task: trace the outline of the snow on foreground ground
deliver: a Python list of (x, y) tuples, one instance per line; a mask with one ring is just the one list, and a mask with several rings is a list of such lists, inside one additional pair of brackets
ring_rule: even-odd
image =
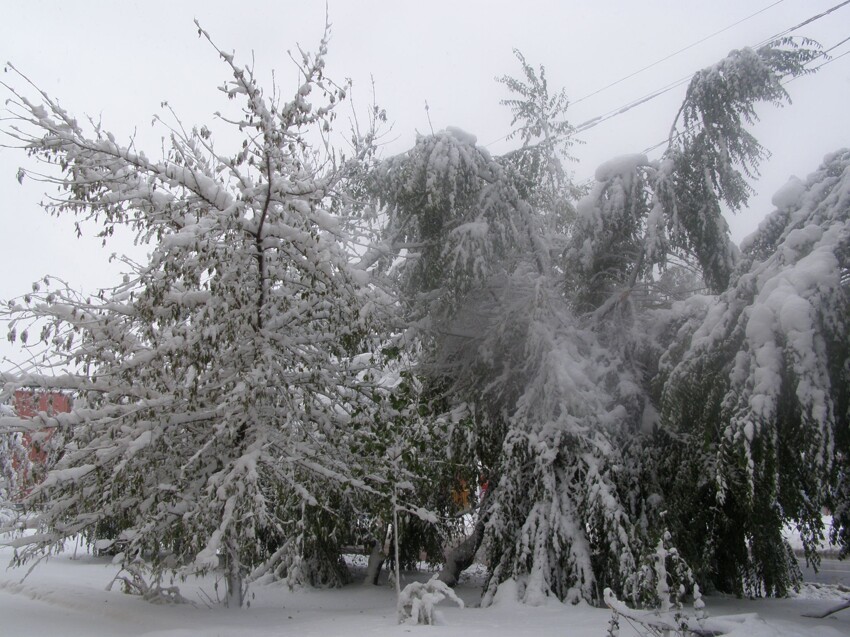
[[(198, 603), (194, 605), (155, 605), (121, 592), (118, 583), (110, 591), (104, 590), (117, 571), (107, 558), (96, 558), (70, 546), (66, 552), (42, 562), (24, 579), (28, 568), (0, 570), (0, 636), (54, 635), (64, 637), (144, 636), (149, 637), (261, 637), (287, 635), (310, 636), (418, 635), (438, 637), (504, 637), (517, 635), (587, 637), (605, 637), (610, 614), (607, 610), (581, 606), (567, 606), (554, 602), (542, 607), (529, 607), (501, 598), (491, 609), (475, 608), (479, 590), (472, 584), (461, 585), (457, 591), (467, 602), (467, 609), (447, 604), (441, 607), (443, 622), (437, 626), (396, 625), (393, 588), (354, 584), (341, 590), (305, 590), (292, 592), (282, 585), (254, 585), (250, 609), (233, 610), (205, 605), (201, 598), (216, 597), (214, 578), (180, 583), (181, 593)], [(850, 609), (820, 620), (801, 617), (804, 612), (822, 612), (836, 605), (842, 596), (836, 588), (806, 588), (794, 599), (748, 601), (706, 596), (710, 616), (744, 614), (731, 635), (738, 637), (836, 637), (850, 635)], [(621, 637), (639, 634), (621, 618)], [(5, 565), (11, 557), (11, 548), (1, 547), (0, 559)]]

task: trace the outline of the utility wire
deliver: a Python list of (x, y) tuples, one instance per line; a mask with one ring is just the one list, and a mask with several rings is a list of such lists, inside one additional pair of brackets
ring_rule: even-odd
[(673, 57), (698, 45), (766, 11), (785, 1), (779, 0), (747, 16), (676, 51), (615, 81), (572, 102), (571, 105), (577, 104), (608, 89), (621, 83)]
[[(842, 54), (832, 57), (824, 62), (815, 67), (811, 69), (812, 73), (835, 61), (849, 54), (850, 54), (850, 50), (840, 53)], [(850, 37), (843, 40), (826, 51), (825, 53), (833, 50), (842, 44), (850, 41)], [(789, 79), (782, 84), (787, 84), (797, 79), (802, 76), (797, 75)]]
[[(850, 36), (848, 36), (848, 37), (843, 40), (842, 40), (828, 49), (823, 52), (824, 54), (825, 55), (847, 42), (850, 41)], [(821, 68), (819, 67), (821, 66), (817, 67), (815, 68)]]
[[(624, 105), (607, 113), (588, 120), (577, 126), (575, 132), (582, 132), (599, 124), (615, 117), (666, 93), (689, 81), (691, 75), (684, 78)], [(772, 36), (752, 48), (757, 48), (780, 38), (820, 19), (849, 4), (850, 0), (846, 0), (819, 14), (812, 16), (800, 23)], [(823, 53), (833, 50), (845, 41), (842, 41)]]
[[(689, 75), (668, 85), (599, 116), (587, 120), (575, 128), (574, 133), (579, 133), (594, 127), (603, 122), (609, 120), (638, 106), (646, 103), (686, 83), (693, 75)], [(802, 22), (768, 38), (752, 48), (757, 48), (784, 36), (800, 28), (816, 21), (849, 4), (850, 0), (846, 0), (821, 13), (810, 17)], [(501, 137), (496, 139), (485, 145), (486, 148), (506, 139), (514, 132), (512, 131)], [(770, 5), (758, 13), (768, 9), (774, 5)], [(657, 148), (663, 142), (651, 148)], [(829, 49), (834, 49), (840, 43)]]
[[(695, 128), (689, 127), (671, 138), (667, 138), (643, 150), (642, 153), (647, 154), (669, 143), (678, 139)], [(827, 65), (849, 54), (850, 50), (831, 58), (811, 69), (812, 72), (817, 71)], [(850, 36), (849, 36), (822, 52), (825, 55), (842, 45), (850, 41)], [(803, 75), (797, 75), (786, 80), (781, 84), (786, 85), (802, 76)]]
[(837, 60), (840, 58), (850, 54), (850, 50), (836, 56), (820, 65), (813, 70), (817, 70), (828, 64)]
[[(785, 1), (778, 0), (771, 4), (725, 27), (634, 72), (570, 103), (571, 106), (583, 101), (667, 60), (756, 16)], [(618, 115), (680, 86), (692, 77), (689, 75), (623, 106), (586, 121), (576, 127), (573, 133), (578, 133), (593, 127), (600, 123)], [(514, 132), (511, 132), (486, 144), (485, 148), (508, 138)]]
[(785, 36), (802, 27), (812, 23), (822, 18), (847, 5), (850, 4), (850, 0), (846, 0), (834, 6), (819, 14), (813, 16), (794, 26), (789, 28), (778, 34), (772, 36), (756, 45), (754, 48), (757, 48), (772, 41)]
[(580, 124), (576, 127), (574, 132), (578, 133), (594, 127), (603, 122), (613, 118), (666, 93), (688, 82), (693, 75), (688, 75), (670, 84), (618, 108), (610, 111), (600, 116), (595, 117)]

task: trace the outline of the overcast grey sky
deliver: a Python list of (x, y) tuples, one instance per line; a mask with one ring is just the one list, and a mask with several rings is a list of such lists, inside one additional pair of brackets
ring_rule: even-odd
[[(509, 112), (498, 101), (508, 96), (493, 77), (520, 72), (511, 49), (519, 48), (531, 63), (545, 65), (551, 88), (564, 87), (573, 102), (570, 118), (575, 125), (618, 108), (722, 58), (731, 49), (756, 44), (834, 6), (841, 0), (644, 0), (478, 1), (328, 0), (328, 13), (333, 26), (327, 72), (332, 78), (354, 80), (354, 100), (364, 108), (371, 98), (371, 81), (394, 126), (383, 152), (400, 153), (412, 144), (417, 130), (427, 133), (426, 99), (435, 130), (453, 124), (474, 134), (496, 154), (508, 150)], [(192, 19), (197, 18), (223, 50), (233, 49), (241, 60), (254, 55), (258, 76), (270, 80), (273, 68), (284, 92), (295, 86), (295, 72), (286, 52), (297, 44), (311, 50), (321, 37), (326, 13), (324, 0), (234, 2), (173, 0), (44, 2), (7, 2), (0, 23), (0, 59), (11, 62), (74, 114), (98, 116), (120, 141), (135, 133), (138, 146), (157, 156), (162, 130), (151, 126), (151, 119), (166, 98), (187, 125), (211, 123), (224, 98), (216, 89), (228, 72), (207, 42), (198, 38)], [(72, 221), (50, 218), (37, 206), (42, 194), (38, 184), (14, 179), (19, 166), (34, 166), (22, 152), (0, 148), (0, 222), (4, 240), (0, 255), (0, 300), (19, 295), (44, 274), (59, 275), (87, 291), (114, 281), (118, 267), (105, 265), (110, 253), (130, 249), (119, 241), (102, 249), (98, 241), (75, 238)], [(793, 173), (804, 179), (827, 153), (850, 144), (850, 55), (788, 85), (794, 104), (779, 110), (764, 104), (755, 134), (775, 155), (763, 168), (751, 209), (729, 220), (736, 241), (750, 232), (770, 209), (770, 197)], [(619, 154), (639, 152), (665, 138), (685, 90), (683, 86), (581, 134), (572, 166), (577, 178), (589, 178), (599, 163)], [(816, 39), (827, 49), (850, 35), (850, 4), (794, 33)], [(586, 95), (723, 29), (720, 33), (615, 86), (581, 101)], [(833, 51), (836, 56), (850, 49), (850, 41)], [(3, 341), (0, 356), (9, 353)]]

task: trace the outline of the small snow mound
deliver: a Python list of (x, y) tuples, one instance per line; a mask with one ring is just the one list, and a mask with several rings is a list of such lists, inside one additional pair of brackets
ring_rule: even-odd
[(799, 591), (789, 590), (788, 596), (794, 598), (808, 600), (847, 601), (847, 587), (842, 585), (817, 583), (813, 582), (802, 582)]
[(477, 137), (465, 131), (458, 127), (448, 126), (446, 132), (463, 143), (474, 146), (477, 142)]
[(638, 166), (649, 165), (649, 161), (646, 155), (638, 153), (619, 156), (605, 162), (596, 169), (595, 176), (596, 181), (601, 182), (606, 181), (616, 176), (622, 176), (627, 177), (633, 173)]
[(493, 598), (492, 606), (508, 607), (520, 605), (519, 598), (519, 587), (516, 579), (508, 579), (500, 584)]
[(794, 209), (799, 207), (802, 197), (806, 190), (806, 186), (803, 181), (793, 175), (772, 197), (771, 202), (777, 209), (781, 210)]

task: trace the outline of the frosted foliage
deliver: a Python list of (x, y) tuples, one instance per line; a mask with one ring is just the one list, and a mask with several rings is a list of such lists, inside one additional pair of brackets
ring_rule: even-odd
[[(823, 486), (808, 494), (814, 508), (825, 496), (824, 489), (835, 455), (836, 431), (848, 416), (837, 409), (836, 400), (846, 392), (850, 297), (848, 270), (850, 251), (850, 151), (835, 153), (800, 187), (794, 184), (792, 197), (787, 186), (776, 199), (781, 205), (743, 245), (743, 259), (731, 288), (716, 299), (690, 333), (690, 342), (681, 362), (672, 366), (667, 384), (668, 417), (678, 418), (680, 389), (699, 385), (696, 375), (706, 373), (705, 368), (717, 360), (718, 406), (727, 425), (718, 448), (718, 496), (722, 499), (735, 469), (726, 464), (728, 450), (737, 449), (743, 454), (750, 493), (755, 488), (754, 477), (768, 468), (759, 465), (764, 443), (770, 447), (793, 444), (806, 471), (821, 477)], [(801, 511), (785, 510), (790, 517), (796, 517)]]
[(803, 39), (781, 38), (755, 50), (747, 48), (732, 51), (721, 61), (696, 73), (689, 84), (684, 102), (679, 112), (681, 128), (677, 117), (670, 134), (671, 144), (665, 154), (671, 165), (671, 180), (676, 198), (667, 204), (675, 209), (684, 233), (685, 246), (695, 253), (709, 287), (718, 292), (728, 286), (737, 255), (728, 239), (728, 228), (721, 214), (721, 203), (736, 211), (745, 207), (753, 191), (746, 179), (758, 174), (759, 163), (769, 155), (746, 127), (759, 119), (754, 106), (760, 102), (781, 105), (791, 100), (782, 84), (789, 78), (810, 73), (809, 63), (821, 56), (819, 44)]
[(767, 156), (767, 152), (744, 126), (758, 120), (754, 104), (763, 100), (779, 106), (790, 99), (783, 85), (783, 78), (809, 73), (808, 64), (822, 55), (817, 44), (811, 41), (782, 38), (757, 49), (746, 48), (730, 52), (728, 56), (719, 62), (698, 72), (689, 84), (685, 101), (680, 111), (683, 129), (676, 137), (678, 145), (685, 156), (698, 149), (700, 157), (698, 169), (706, 169), (712, 186), (730, 207), (737, 209), (746, 203), (752, 190), (744, 178), (757, 173), (759, 162)]
[[(358, 389), (371, 364), (351, 357), (370, 345), (363, 336), (375, 332), (365, 307), (376, 304), (348, 267), (349, 257), (334, 239), (329, 194), (360, 157), (341, 162), (314, 152), (305, 139), (309, 131), (327, 129), (344, 91), (323, 76), (325, 40), (316, 55), (304, 53), (300, 62), (302, 82), (291, 101), (278, 103), (264, 96), (250, 69), (237, 65), (230, 54), (220, 54), (233, 77), (221, 90), (242, 104), (241, 117), (232, 123), (243, 133), (244, 143), (229, 155), (218, 150), (207, 127), (166, 129), (169, 150), (156, 161), (97, 126), (86, 128), (46, 95), (37, 103), (15, 93), (16, 127), (10, 130), (34, 156), (58, 168), (59, 176), (48, 178), (62, 193), (46, 205), (55, 214), (72, 213), (98, 221), (106, 238), (115, 226), (129, 226), (150, 249), (148, 262), (128, 266), (122, 284), (85, 297), (57, 278), (46, 278), (32, 293), (9, 302), (4, 312), (12, 341), (34, 323), (40, 331), (32, 373), (4, 376), (6, 392), (23, 385), (65, 390), (79, 396), (74, 411), (49, 419), (49, 424), (69, 433), (69, 442), (55, 470), (28, 498), (33, 524), (48, 531), (16, 540), (23, 558), (75, 532), (110, 540), (128, 563), (141, 554), (154, 560), (156, 568), (200, 571), (224, 566), (241, 604), (241, 578), (254, 569), (286, 574), (288, 567), (302, 563), (307, 525), (316, 508), (339, 491), (366, 485), (354, 476), (358, 465), (348, 454), (358, 425), (371, 407)], [(6, 420), (5, 427), (26, 427)]]
[(650, 163), (644, 155), (627, 155), (606, 162), (596, 170), (596, 183), (591, 193), (579, 204), (578, 217), (568, 250), (565, 268), (576, 294), (576, 306), (583, 311), (596, 310), (605, 315), (621, 299), (633, 301), (656, 285), (659, 270), (663, 271), (671, 260), (694, 263), (708, 287), (716, 293), (726, 288), (738, 257), (722, 213), (722, 203), (735, 210), (746, 204), (752, 191), (746, 179), (755, 173), (766, 152), (743, 126), (756, 120), (755, 106), (760, 100), (779, 104), (788, 97), (781, 83), (784, 77), (806, 73), (804, 64), (818, 56), (817, 50), (800, 47), (794, 40), (783, 39), (756, 50), (735, 50), (718, 63), (695, 74), (688, 87), (686, 98), (671, 129), (668, 147), (661, 159)]
[(569, 157), (569, 149), (573, 144), (575, 130), (566, 117), (569, 102), (565, 91), (550, 92), (544, 67), (534, 68), (516, 48), (514, 53), (522, 68), (524, 78), (505, 76), (496, 79), (510, 91), (511, 97), (500, 102), (511, 110), (513, 131), (507, 136), (507, 140), (519, 138), (523, 145), (499, 158), (500, 163), (517, 176), (523, 198), (535, 208), (548, 232), (547, 241), (559, 243), (557, 235), (566, 233), (574, 216), (573, 204), (584, 188), (575, 184), (561, 161)]
[(420, 136), (412, 150), (384, 162), (379, 166), (376, 188), (389, 216), (385, 239), (392, 253), (405, 250), (404, 258), (396, 263), (385, 263), (382, 267), (398, 280), (402, 292), (419, 306), (418, 312), (431, 312), (434, 316), (453, 312), (460, 297), (492, 275), (504, 270), (503, 258), (518, 246), (529, 246), (532, 254), (541, 250), (528, 205), (520, 199), (503, 168), (484, 149), (474, 145), (475, 137), (454, 128), (429, 136)]
[(664, 207), (660, 193), (668, 191), (667, 176), (656, 164), (649, 163), (644, 155), (630, 155), (610, 160), (597, 169), (597, 181), (591, 192), (577, 204), (577, 217), (566, 256), (566, 272), (574, 291), (574, 303), (579, 310), (606, 314), (613, 304), (623, 299), (639, 300), (644, 299), (648, 284), (654, 277), (654, 265), (664, 269), (672, 249), (669, 238), (669, 229), (676, 229), (675, 220)]

